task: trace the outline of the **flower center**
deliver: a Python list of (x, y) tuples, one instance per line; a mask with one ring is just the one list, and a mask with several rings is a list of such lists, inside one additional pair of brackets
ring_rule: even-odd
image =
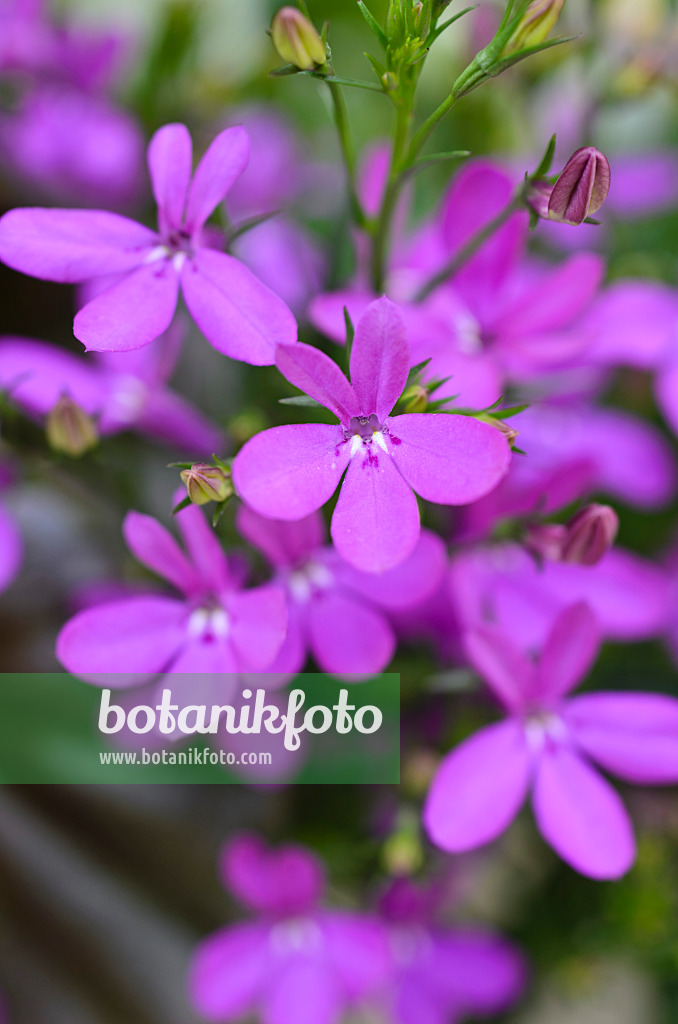
[(147, 264), (163, 260), (167, 260), (172, 262), (176, 271), (180, 271), (186, 259), (194, 256), (193, 238), (191, 233), (182, 228), (171, 231), (164, 238), (162, 243), (153, 248), (146, 258)]
[(528, 745), (533, 752), (540, 752), (548, 741), (561, 741), (567, 736), (567, 729), (561, 717), (553, 712), (539, 711), (527, 715), (525, 721), (525, 731)]
[(226, 637), (230, 630), (230, 624), (226, 611), (220, 606), (197, 607), (191, 614), (188, 623), (188, 632), (191, 637), (207, 641), (212, 641)]
[(330, 589), (335, 578), (327, 567), (318, 562), (310, 561), (300, 568), (291, 572), (288, 577), (288, 586), (293, 599), (300, 603), (304, 603), (308, 601), (314, 592)]
[(368, 416), (355, 416), (350, 419), (348, 427), (345, 431), (345, 438), (351, 442), (350, 456), (354, 457), (358, 452), (366, 451), (368, 455), (372, 455), (373, 446), (380, 448), (384, 453), (389, 454), (385, 438), (388, 434), (388, 429), (385, 424), (380, 424), (376, 415), (372, 414)]
[(129, 375), (122, 375), (116, 382), (111, 401), (111, 406), (109, 412), (118, 422), (128, 424), (133, 423), (141, 413), (146, 403), (148, 388), (139, 378)]
[(322, 939), (320, 929), (315, 921), (305, 918), (292, 918), (277, 924), (271, 929), (270, 936), (271, 944), (276, 952), (289, 954), (316, 950), (320, 946)]

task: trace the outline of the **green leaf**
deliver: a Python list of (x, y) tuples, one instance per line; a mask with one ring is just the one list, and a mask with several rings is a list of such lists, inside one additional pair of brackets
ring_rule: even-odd
[(311, 15), (306, 0), (297, 0), (297, 5), (300, 11), (311, 21), (312, 21)]
[(529, 206), (529, 230), (534, 231), (538, 225), (540, 218), (535, 209)]
[(403, 173), (406, 176), (411, 176), (426, 168), (433, 165), (458, 159), (465, 159), (472, 155), (471, 151), (465, 150), (461, 150), (442, 153), (438, 153), (432, 154), (415, 163)]
[(176, 514), (185, 508), (189, 507), (192, 503), (189, 497), (187, 496), (172, 509), (172, 515)]
[(353, 343), (355, 336), (355, 329), (350, 316), (347, 306), (343, 306), (343, 311), (346, 333), (345, 358), (347, 370), (350, 372), (350, 361)]
[(291, 397), (278, 399), (279, 404), (302, 407), (322, 407), (321, 404), (314, 399), (306, 395), (300, 395)]
[(381, 46), (386, 50), (388, 46), (388, 41), (385, 33), (373, 15), (366, 6), (363, 0), (358, 0), (358, 6), (362, 15), (366, 22), (377, 38)]
[(227, 232), (226, 249), (238, 238), (249, 231), (275, 217), (280, 216), (282, 210), (275, 210), (270, 212), (249, 218), (239, 224), (234, 226)]
[(498, 410), (501, 419), (505, 420), (513, 417), (519, 414), (523, 411), (530, 407), (528, 402), (524, 404), (520, 405)]
[(579, 37), (575, 35), (568, 37), (559, 37), (531, 47), (526, 48), (499, 61), (492, 67), (488, 69), (488, 74), (492, 77), (496, 77), (516, 64), (528, 58), (541, 52), (566, 43), (573, 41)]
[(304, 73), (294, 65), (290, 64), (286, 64), (269, 71), (269, 77), (282, 77)]
[(216, 528), (218, 524), (224, 513), (227, 504), (230, 499), (226, 499), (226, 500), (217, 504), (215, 509), (213, 513), (211, 522), (213, 528)]
[(167, 464), (167, 468), (176, 468), (182, 470), (191, 469), (194, 463), (186, 462), (179, 462), (175, 463)]
[(592, 217), (589, 217), (585, 218), (584, 223), (593, 225), (597, 226), (601, 226), (602, 222)]
[(380, 83), (380, 88), (383, 88), (382, 78), (386, 73), (386, 69), (383, 64), (370, 54), (365, 51), (364, 55), (371, 65), (374, 72)]
[(556, 144), (556, 134), (554, 133), (550, 139), (540, 163), (534, 173), (530, 177), (534, 180), (542, 179), (549, 173), (552, 165)]
[(320, 80), (337, 85), (358, 88), (370, 91), (374, 91), (383, 92), (382, 87), (372, 83), (330, 75), (326, 75), (314, 70), (308, 70), (306, 71), (300, 71), (299, 74), (304, 75)]
[(476, 9), (478, 5), (472, 5), (461, 11), (431, 31), (427, 40), (427, 45), (429, 46), (453, 24), (467, 14)]

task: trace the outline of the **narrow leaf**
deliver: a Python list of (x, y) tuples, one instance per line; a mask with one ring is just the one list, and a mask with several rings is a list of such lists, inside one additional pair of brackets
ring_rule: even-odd
[(176, 514), (185, 508), (189, 507), (192, 503), (189, 497), (187, 496), (172, 509), (172, 514)]
[(304, 395), (278, 399), (278, 403), (284, 405), (304, 407), (322, 407), (320, 403), (308, 396)]
[(358, 0), (358, 6), (366, 22), (377, 38), (381, 46), (386, 50), (388, 43), (386, 35), (374, 16), (369, 10), (362, 0)]

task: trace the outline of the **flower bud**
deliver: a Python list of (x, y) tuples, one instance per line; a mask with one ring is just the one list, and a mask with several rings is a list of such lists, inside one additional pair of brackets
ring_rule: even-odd
[(93, 419), (75, 402), (68, 395), (62, 395), (51, 410), (47, 417), (45, 430), (48, 443), (53, 450), (74, 457), (79, 457), (96, 445), (98, 441), (98, 435)]
[(182, 470), (180, 476), (187, 488), (188, 495), (192, 504), (203, 505), (212, 502), (223, 502), (234, 493), (231, 476), (225, 470), (218, 466), (210, 464), (195, 464), (189, 469)]
[(421, 413), (426, 411), (429, 401), (429, 397), (427, 389), (423, 386), (419, 384), (413, 384), (405, 390), (402, 396), (402, 400), (404, 403), (404, 409), (406, 413)]
[(281, 58), (301, 70), (311, 70), (326, 63), (327, 55), (324, 43), (314, 26), (300, 10), (291, 6), (285, 6), (278, 11), (273, 19), (271, 30), (273, 45)]
[(609, 162), (603, 154), (593, 147), (584, 147), (575, 152), (568, 161), (552, 190), (548, 202), (548, 219), (579, 226), (588, 217), (596, 213), (603, 204), (609, 192), (611, 176)]
[(567, 533), (567, 527), (561, 524), (542, 523), (533, 525), (527, 529), (524, 542), (527, 548), (540, 559), (550, 561), (561, 561), (563, 546), (565, 542)]
[(504, 435), (510, 447), (512, 448), (518, 436), (518, 431), (499, 418), (487, 413), (480, 413), (475, 418), (492, 426)]
[(567, 534), (563, 544), (561, 561), (589, 566), (597, 564), (612, 546), (617, 535), (619, 522), (616, 512), (608, 505), (592, 504), (580, 510), (570, 521), (566, 527)]
[(558, 19), (564, 4), (564, 0), (533, 0), (516, 26), (505, 46), (502, 55), (506, 56), (539, 45), (546, 40)]

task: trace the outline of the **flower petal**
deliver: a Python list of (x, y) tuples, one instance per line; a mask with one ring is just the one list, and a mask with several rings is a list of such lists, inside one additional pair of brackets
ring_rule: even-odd
[(349, 459), (349, 448), (339, 427), (320, 424), (300, 424), (276, 427), (256, 435), (247, 442), (235, 458), (233, 465), (233, 480), (236, 491), (247, 504), (262, 515), (272, 518), (301, 519), (322, 506), (335, 491)]
[(176, 306), (178, 293), (178, 276), (168, 260), (157, 260), (139, 267), (97, 296), (76, 314), (73, 328), (75, 336), (91, 351), (126, 351), (144, 346), (166, 331), (172, 320)]
[(274, 520), (261, 516), (245, 505), (241, 505), (238, 509), (236, 520), (238, 530), (242, 536), (265, 556), (271, 565), (276, 567), (291, 566), (304, 560), (324, 544), (326, 536), (324, 520), (320, 514), (315, 512), (302, 519), (294, 521)]
[(520, 340), (527, 334), (539, 334), (558, 331), (570, 326), (576, 317), (583, 312), (595, 296), (604, 273), (604, 264), (601, 257), (592, 253), (580, 253), (540, 276), (530, 288), (522, 292), (511, 305), (502, 311), (502, 337)]
[(271, 960), (268, 929), (259, 923), (244, 923), (230, 926), (215, 933), (199, 945), (194, 955), (191, 967), (189, 985), (191, 1001), (200, 1015), (210, 1021), (223, 1021), (237, 1018), (253, 1012), (270, 974)]
[(66, 393), (89, 414), (99, 413), (104, 402), (106, 391), (105, 376), (96, 365), (80, 356), (47, 343), (17, 337), (13, 338), (3, 338), (0, 342), (0, 387), (10, 395), (11, 401), (16, 403), (33, 416), (43, 416), (51, 410), (62, 395)]
[(361, 572), (343, 561), (331, 568), (339, 585), (343, 588), (363, 596), (388, 611), (406, 610), (421, 603), (435, 593), (442, 581), (446, 566), (446, 554), (444, 542), (435, 534), (424, 528), (412, 553), (398, 566), (381, 574)]
[(126, 516), (123, 525), (123, 533), (127, 546), (139, 562), (173, 585), (182, 593), (190, 593), (200, 588), (200, 578), (172, 535), (154, 518), (132, 510)]
[(510, 635), (504, 628), (488, 625), (469, 631), (464, 637), (464, 649), (471, 664), (491, 688), (496, 696), (509, 711), (522, 711), (527, 704), (534, 688), (535, 672), (534, 665), (513, 641)]
[(124, 272), (142, 263), (148, 251), (159, 242), (157, 235), (149, 229), (127, 218), (106, 211), (29, 208), (13, 209), (0, 218), (0, 260), (14, 269), (34, 277), (64, 283), (77, 283), (96, 276)]
[(278, 368), (288, 381), (331, 411), (346, 425), (351, 417), (359, 415), (361, 411), (358, 399), (347, 379), (337, 364), (327, 355), (315, 347), (301, 343), (291, 345), (280, 345), (276, 350), (275, 362)]
[(229, 638), (236, 652), (243, 671), (261, 672), (269, 668), (282, 646), (287, 631), (287, 603), (284, 589), (275, 585), (268, 585), (236, 593), (229, 598), (227, 611), (231, 622)]
[(203, 248), (185, 262), (181, 276), (182, 289), (187, 306), (197, 325), (214, 347), (232, 358), (256, 365), (271, 365), (274, 361), (276, 344), (296, 342), (297, 323), (285, 303), (238, 260), (221, 252)]
[(612, 693), (605, 692), (579, 695), (567, 702), (564, 713), (566, 721), (578, 746), (605, 769), (628, 781), (640, 784), (660, 784), (678, 782), (678, 700), (666, 695), (634, 692)]
[(462, 415), (431, 414), (407, 414), (389, 419), (389, 428), (395, 448), (393, 455), (399, 469), (412, 488), (423, 498), (434, 503), (455, 505), (468, 504), (481, 498), (495, 487), (507, 472), (511, 457), (510, 447), (502, 434), (490, 425)]
[(383, 925), (378, 921), (362, 915), (338, 911), (321, 914), (319, 921), (329, 958), (335, 973), (340, 979), (342, 988), (351, 1002), (365, 999), (379, 990), (388, 982), (393, 966), (387, 933)]
[(367, 416), (376, 413), (380, 423), (388, 416), (404, 389), (408, 377), (410, 357), (406, 326), (398, 307), (385, 296), (370, 304), (358, 323), (351, 353), (350, 366), (351, 381), (359, 404), (361, 414)]
[(175, 518), (184, 542), (202, 585), (206, 589), (218, 592), (226, 588), (229, 582), (229, 569), (227, 559), (214, 529), (209, 525), (202, 509), (194, 505), (189, 505), (176, 514)]
[(172, 123), (159, 128), (152, 137), (149, 143), (147, 157), (153, 192), (158, 208), (160, 229), (163, 233), (179, 229), (182, 224), (192, 169), (192, 145), (190, 133), (184, 124)]
[(521, 995), (526, 983), (526, 963), (518, 950), (503, 938), (487, 932), (456, 929), (436, 936), (431, 963), (436, 988), (454, 1008), (476, 1015), (495, 1014), (506, 1009)]
[(393, 656), (396, 645), (395, 635), (385, 616), (360, 599), (330, 589), (315, 595), (308, 604), (306, 610), (310, 649), (322, 671), (342, 675), (368, 676), (384, 671)]
[(620, 797), (610, 784), (573, 751), (559, 744), (545, 748), (538, 766), (533, 799), (535, 815), (540, 832), (561, 858), (582, 874), (599, 879), (615, 879), (626, 873), (635, 860), (635, 844), (631, 822)]
[(87, 609), (75, 615), (63, 628), (58, 636), (56, 653), (59, 660), (69, 672), (98, 685), (136, 686), (150, 676), (164, 669), (187, 640), (186, 624), (187, 608), (182, 601), (156, 596), (124, 599)]
[(244, 170), (249, 160), (250, 144), (247, 131), (240, 125), (223, 130), (212, 142), (197, 166), (189, 192), (185, 220), (187, 230), (193, 232), (202, 226), (216, 207), (224, 198), (236, 180)]
[(391, 456), (380, 451), (377, 455), (364, 458), (360, 452), (351, 460), (332, 519), (331, 533), (337, 552), (351, 565), (365, 572), (382, 573), (397, 566), (409, 556), (416, 545), (420, 530), (419, 508), (411, 488), (398, 471)]
[(318, 858), (308, 848), (292, 844), (287, 844), (271, 849), (256, 835), (241, 832), (223, 847), (220, 860), (220, 874), (224, 884), (242, 903), (263, 914), (280, 918), (309, 914), (320, 900), (324, 886), (324, 869)]
[(491, 841), (501, 834), (516, 816), (527, 794), (531, 771), (531, 761), (523, 727), (516, 721), (508, 720), (483, 729), (468, 739), (444, 758), (433, 780), (424, 809), (424, 824), (432, 842), (450, 852), (460, 852), (473, 849)]
[(538, 670), (538, 693), (540, 697), (553, 698), (561, 697), (583, 680), (591, 668), (599, 652), (601, 640), (600, 631), (596, 617), (585, 602), (578, 602), (565, 609), (555, 621), (542, 650)]
[(263, 1024), (320, 1024), (335, 1024), (340, 1018), (343, 1007), (343, 999), (333, 971), (322, 959), (300, 954), (289, 958), (270, 979), (267, 988), (262, 1019)]

